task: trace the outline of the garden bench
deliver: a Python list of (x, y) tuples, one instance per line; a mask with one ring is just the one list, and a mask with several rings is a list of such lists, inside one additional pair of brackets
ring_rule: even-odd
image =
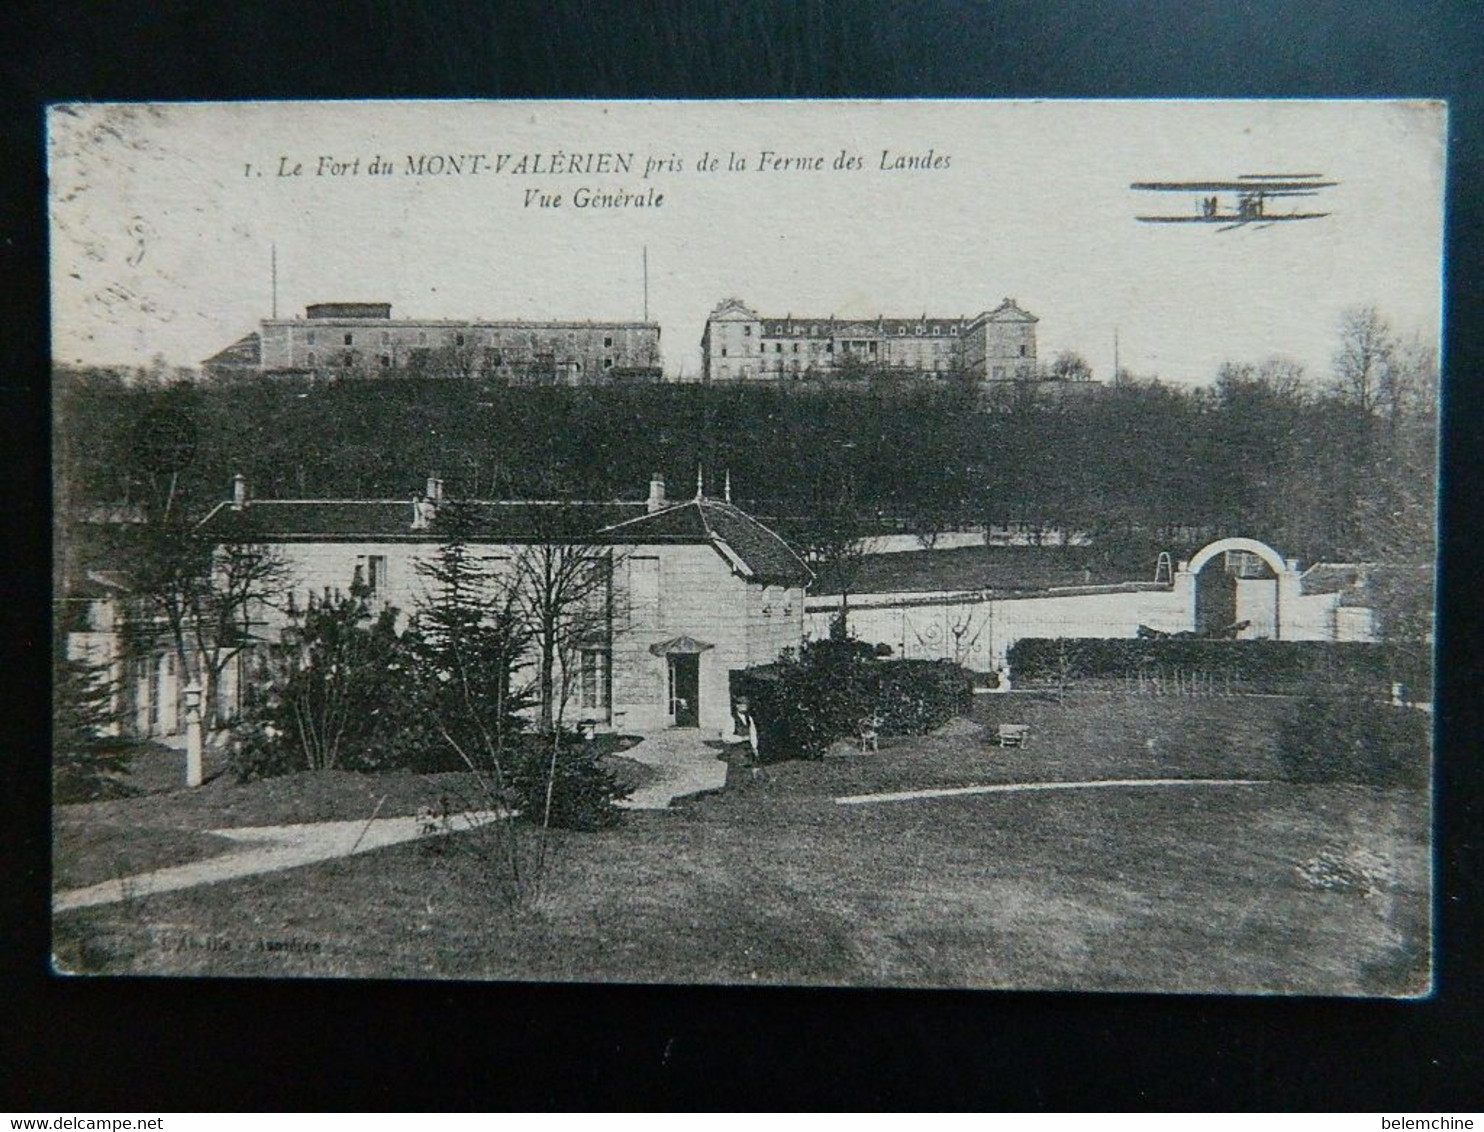
[(995, 741), (1000, 747), (1023, 747), (1029, 738), (1030, 726), (1026, 724), (1011, 724), (1003, 723), (998, 725)]

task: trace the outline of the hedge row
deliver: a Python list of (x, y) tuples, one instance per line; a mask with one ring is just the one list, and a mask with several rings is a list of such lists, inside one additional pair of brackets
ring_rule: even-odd
[(872, 720), (879, 736), (926, 733), (967, 712), (972, 700), (972, 681), (966, 669), (947, 661), (880, 659), (871, 646), (852, 641), (823, 641), (807, 644), (799, 658), (732, 673), (732, 698), (746, 697), (757, 730), (759, 761), (774, 762), (792, 758), (818, 759), (835, 740), (858, 737), (863, 720)]
[(1009, 649), (1008, 662), (1016, 683), (1040, 683), (1095, 678), (1128, 678), (1195, 673), (1221, 680), (1229, 679), (1249, 690), (1287, 691), (1316, 682), (1339, 685), (1384, 686), (1398, 681), (1415, 690), (1428, 688), (1431, 678), (1429, 659), (1416, 651), (1382, 643), (1305, 641), (1184, 639), (1022, 638)]

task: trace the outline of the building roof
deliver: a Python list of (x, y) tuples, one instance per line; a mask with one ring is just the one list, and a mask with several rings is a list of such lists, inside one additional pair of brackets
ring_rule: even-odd
[[(472, 501), (465, 504), (470, 541), (491, 543), (586, 542), (609, 545), (680, 544), (712, 545), (740, 575), (765, 584), (807, 585), (813, 574), (780, 536), (732, 504), (700, 497), (649, 513), (646, 502)], [(447, 527), (414, 528), (414, 503), (409, 500), (249, 500), (240, 510), (222, 502), (201, 522), (199, 531), (219, 541), (310, 542), (435, 542), (446, 536)]]
[(345, 301), (313, 303), (306, 307), (306, 317), (310, 319), (339, 318), (357, 318), (390, 319), (391, 304), (383, 302)]
[(432, 327), (449, 328), (536, 330), (627, 329), (652, 331), (658, 336), (662, 328), (658, 322), (629, 319), (593, 319), (571, 320), (507, 318), (436, 318), (363, 316), (318, 314), (312, 318), (267, 318), (260, 321), (263, 327), (298, 326), (321, 329), (342, 325), (356, 327), (373, 326), (379, 329)]
[(1000, 305), (993, 310), (985, 313), (982, 317), (987, 321), (996, 322), (1008, 322), (1037, 323), (1039, 319), (1019, 306), (1013, 298), (1008, 297), (1003, 299)]
[(694, 499), (635, 517), (606, 528), (601, 534), (616, 541), (635, 542), (710, 542), (742, 574), (762, 583), (804, 586), (812, 582), (813, 574), (795, 551), (775, 532), (731, 503), (698, 496)]
[(1434, 570), (1432, 564), (1316, 563), (1301, 576), (1301, 590), (1305, 595), (1338, 593), (1338, 605), (1368, 607), (1374, 604), (1379, 593), (1383, 594), (1398, 587), (1432, 586)]
[(252, 332), (202, 362), (203, 367), (234, 367), (257, 368), (261, 362), (261, 340), (258, 332)]
[(1305, 594), (1312, 595), (1341, 592), (1359, 587), (1364, 578), (1366, 567), (1356, 563), (1317, 563), (1304, 572), (1301, 578), (1301, 591)]
[(744, 319), (758, 319), (759, 315), (739, 299), (730, 296), (717, 304), (708, 317), (708, 322), (727, 315), (737, 315)]
[[(1038, 591), (1075, 586), (1120, 584), (1131, 581), (1127, 571), (1112, 569), (1093, 548), (1083, 547), (971, 547), (865, 555), (850, 590), (851, 594), (926, 593), (985, 591), (1004, 593)], [(840, 593), (838, 579), (823, 571), (814, 592), (821, 594)]]
[(1021, 308), (1013, 298), (1006, 298), (995, 308), (971, 317), (934, 315), (857, 317), (817, 316), (761, 316), (736, 298), (729, 298), (719, 303), (708, 316), (708, 323), (729, 318), (760, 321), (763, 337), (810, 337), (814, 336), (863, 337), (878, 335), (893, 337), (950, 337), (962, 335), (968, 328), (984, 322), (1034, 324), (1040, 319)]
[[(447, 526), (415, 529), (413, 500), (289, 500), (253, 499), (239, 510), (228, 503), (219, 504), (198, 526), (202, 534), (225, 541), (402, 541), (423, 542), (438, 541), (448, 530)], [(466, 537), (475, 542), (522, 542), (587, 539), (602, 527), (643, 512), (644, 503), (597, 503), (554, 501), (472, 501), (464, 505), (469, 524)]]

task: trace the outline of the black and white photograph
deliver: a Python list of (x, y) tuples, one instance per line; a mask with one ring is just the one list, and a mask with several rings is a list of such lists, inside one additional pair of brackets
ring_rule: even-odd
[(471, 980), (1423, 998), (1433, 992), (1434, 606), (1446, 113), (1441, 101), (1364, 100), (61, 103), (48, 108), (53, 464), (52, 968), (58, 975)]

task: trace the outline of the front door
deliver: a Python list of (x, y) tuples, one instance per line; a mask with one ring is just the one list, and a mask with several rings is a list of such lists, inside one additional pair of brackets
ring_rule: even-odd
[(670, 713), (677, 727), (699, 727), (699, 656), (695, 654), (670, 654), (669, 660)]

